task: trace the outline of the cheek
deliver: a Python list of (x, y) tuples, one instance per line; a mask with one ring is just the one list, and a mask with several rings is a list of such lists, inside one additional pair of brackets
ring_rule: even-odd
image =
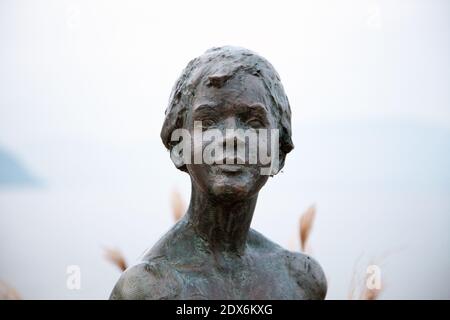
[(267, 181), (269, 176), (267, 175), (257, 175), (259, 176), (255, 177), (254, 189), (257, 191), (258, 191), (265, 185)]

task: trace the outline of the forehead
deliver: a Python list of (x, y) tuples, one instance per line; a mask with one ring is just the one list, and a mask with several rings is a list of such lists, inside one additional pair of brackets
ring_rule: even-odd
[(195, 96), (193, 100), (193, 110), (196, 110), (200, 106), (205, 104), (225, 106), (226, 105), (252, 105), (259, 104), (265, 107), (268, 112), (269, 110), (271, 101), (268, 90), (266, 89), (262, 80), (255, 76), (248, 74), (238, 74), (228, 80), (219, 88), (209, 85), (207, 80), (208, 76), (198, 85), (195, 92)]

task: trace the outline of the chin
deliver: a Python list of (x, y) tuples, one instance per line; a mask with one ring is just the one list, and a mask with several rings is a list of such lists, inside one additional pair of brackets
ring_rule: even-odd
[(221, 177), (211, 184), (210, 193), (216, 198), (220, 200), (240, 200), (247, 199), (257, 194), (259, 190), (258, 184), (254, 181), (248, 181), (248, 179), (241, 177)]
[(236, 200), (245, 199), (249, 197), (250, 195), (249, 188), (248, 188), (244, 186), (243, 187), (234, 185), (226, 185), (220, 184), (218, 185), (214, 185), (211, 190), (211, 194), (215, 197), (219, 199), (228, 200)]
[(257, 167), (247, 167), (243, 166), (237, 169), (236, 167), (210, 166), (192, 166), (188, 167), (189, 172), (205, 192), (219, 201), (237, 201), (247, 199), (256, 195), (266, 182), (269, 176), (261, 176)]

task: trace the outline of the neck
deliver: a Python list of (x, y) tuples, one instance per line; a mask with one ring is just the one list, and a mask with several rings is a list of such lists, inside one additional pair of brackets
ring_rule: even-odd
[(199, 190), (193, 183), (190, 204), (186, 215), (189, 223), (192, 225), (201, 238), (205, 240), (212, 252), (223, 251), (239, 254), (244, 252), (246, 241), (257, 199), (257, 194), (250, 198), (242, 200), (219, 201)]

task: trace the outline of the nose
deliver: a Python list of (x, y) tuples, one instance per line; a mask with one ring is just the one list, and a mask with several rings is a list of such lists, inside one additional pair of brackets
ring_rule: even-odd
[(245, 145), (246, 141), (245, 140), (240, 132), (235, 130), (239, 129), (239, 121), (233, 115), (224, 120), (222, 124), (222, 131), (223, 135), (222, 146), (225, 151), (225, 158), (234, 159), (239, 158), (238, 163), (240, 164), (245, 163)]
[(235, 135), (235, 131), (234, 130), (238, 129), (238, 122), (236, 118), (237, 117), (231, 116), (223, 120), (222, 125), (222, 131), (224, 139), (223, 141), (224, 147), (226, 143), (232, 143), (236, 146), (237, 141), (236, 141), (238, 137)]
[(223, 129), (237, 129), (238, 127), (238, 122), (236, 118), (237, 117), (231, 116), (225, 119), (224, 120), (222, 126)]

